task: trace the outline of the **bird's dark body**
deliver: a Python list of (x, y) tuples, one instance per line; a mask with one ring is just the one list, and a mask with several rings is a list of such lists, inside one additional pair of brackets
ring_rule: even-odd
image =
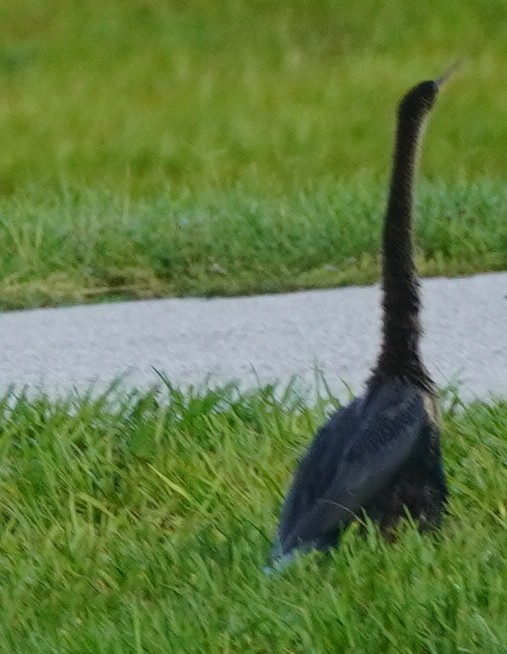
[(346, 407), (339, 409), (319, 431), (298, 466), (283, 508), (279, 529), (279, 542), (275, 548), (274, 559), (293, 549), (305, 550), (314, 549), (326, 550), (337, 545), (341, 531), (357, 517), (365, 515), (375, 521), (386, 535), (390, 535), (398, 521), (409, 513), (423, 530), (438, 526), (446, 496), (446, 486), (439, 440), (439, 428), (432, 394), (409, 382), (395, 379), (381, 383), (373, 380), (365, 395), (356, 399)]
[(413, 256), (412, 229), (413, 186), (417, 148), (424, 119), (434, 103), (441, 80), (420, 83), (405, 95), (399, 106), (397, 130), (391, 183), (384, 224), (383, 245), (383, 340), (377, 363), (367, 384), (365, 393), (335, 413), (319, 431), (297, 467), (282, 509), (277, 539), (271, 556), (275, 563), (291, 557), (295, 551), (326, 550), (336, 545), (343, 530), (356, 518), (365, 515), (373, 520), (385, 534), (390, 535), (400, 519), (409, 514), (423, 531), (440, 525), (447, 493), (440, 443), (440, 432), (434, 385), (421, 359), (420, 292)]

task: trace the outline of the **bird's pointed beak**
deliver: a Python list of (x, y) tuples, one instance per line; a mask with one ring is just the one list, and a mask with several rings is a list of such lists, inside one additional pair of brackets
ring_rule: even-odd
[(462, 59), (457, 59), (447, 68), (441, 76), (434, 81), (438, 88), (440, 89), (449, 79), (462, 65), (463, 62)]

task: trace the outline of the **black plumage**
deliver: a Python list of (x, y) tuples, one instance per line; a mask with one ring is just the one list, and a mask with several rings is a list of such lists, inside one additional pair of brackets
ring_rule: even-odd
[(360, 515), (366, 515), (379, 524), (382, 531), (388, 534), (407, 511), (423, 530), (439, 526), (447, 494), (440, 444), (440, 430), (434, 384), (421, 359), (420, 292), (413, 254), (412, 231), (413, 186), (419, 141), (424, 120), (432, 107), (444, 78), (421, 83), (408, 92), (399, 104), (391, 183), (384, 223), (383, 244), (383, 341), (377, 363), (366, 385), (365, 394), (337, 411), (319, 431), (297, 468), (283, 506), (272, 558), (275, 565), (290, 558), (294, 552), (315, 549), (326, 551), (337, 544), (342, 530)]

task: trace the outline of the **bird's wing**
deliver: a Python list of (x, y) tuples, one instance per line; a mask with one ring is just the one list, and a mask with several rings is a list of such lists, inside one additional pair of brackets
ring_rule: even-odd
[(413, 452), (426, 423), (426, 414), (422, 395), (418, 390), (405, 386), (401, 394), (399, 388), (386, 386), (376, 393), (367, 407), (356, 436), (349, 445), (337, 465), (335, 476), (325, 492), (313, 504), (292, 529), (283, 545), (285, 553), (300, 543), (313, 541), (349, 523), (357, 511), (382, 490)]
[(363, 398), (356, 398), (348, 405), (337, 410), (328, 422), (321, 428), (296, 468), (290, 488), (283, 504), (278, 532), (281, 543), (285, 540), (299, 520), (311, 510), (315, 503), (328, 489), (336, 474), (336, 461), (342, 458), (343, 452), (358, 430)]

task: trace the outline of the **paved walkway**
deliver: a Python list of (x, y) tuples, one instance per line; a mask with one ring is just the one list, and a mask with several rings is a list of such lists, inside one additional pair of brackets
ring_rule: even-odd
[[(321, 368), (334, 391), (343, 391), (345, 382), (358, 392), (375, 359), (379, 340), (379, 288), (374, 286), (228, 299), (177, 299), (131, 302), (5, 313), (0, 315), (0, 341), (2, 348), (0, 368), (0, 391), (10, 385), (40, 387), (50, 392), (65, 392), (73, 388), (83, 390), (93, 384), (100, 389), (125, 372), (125, 385), (148, 386), (158, 381), (154, 368), (166, 373), (175, 384), (201, 383), (210, 372), (217, 381), (241, 380), (245, 384), (288, 379), (294, 374), (313, 385), (315, 367)], [(432, 279), (424, 281), (424, 351), (428, 365), (439, 383), (461, 382), (463, 396), (507, 395), (507, 272), (456, 279)]]

